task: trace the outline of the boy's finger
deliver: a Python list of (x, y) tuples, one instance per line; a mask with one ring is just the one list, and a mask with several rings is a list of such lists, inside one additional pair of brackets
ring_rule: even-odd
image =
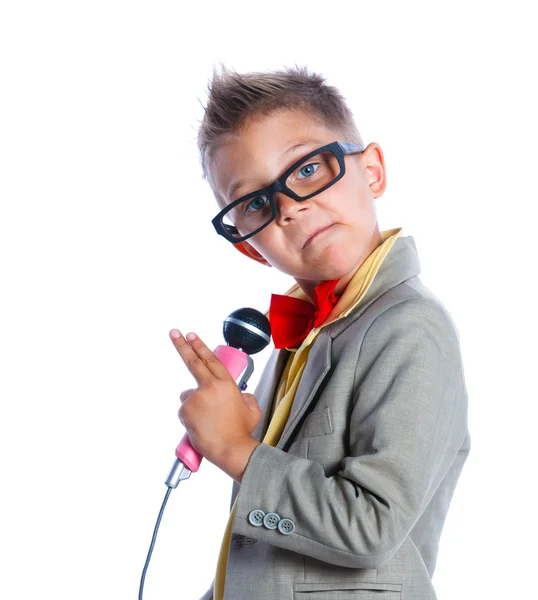
[(188, 389), (186, 390), (185, 390), (181, 393), (179, 398), (182, 403), (186, 400), (193, 394), (195, 390), (193, 389)]
[(231, 376), (226, 368), (211, 349), (205, 345), (201, 339), (195, 333), (188, 333), (186, 338), (192, 349), (193, 349), (213, 375), (220, 379), (229, 379)]
[(202, 360), (189, 344), (180, 332), (176, 329), (172, 329), (169, 334), (172, 341), (175, 347), (187, 368), (194, 377), (198, 385), (201, 385), (205, 382), (214, 377)]
[(222, 378), (230, 376), (224, 366), (199, 338), (193, 334), (188, 334), (189, 340), (187, 341), (177, 329), (170, 330), (170, 337), (180, 356), (190, 372), (194, 377), (198, 385), (202, 385), (215, 377)]

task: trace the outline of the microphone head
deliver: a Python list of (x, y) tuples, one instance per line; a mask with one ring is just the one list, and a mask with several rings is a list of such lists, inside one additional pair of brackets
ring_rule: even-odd
[(249, 355), (254, 354), (264, 349), (270, 341), (271, 337), (271, 331), (270, 324), (266, 316), (262, 313), (252, 308), (245, 307), (232, 312), (225, 320), (223, 324), (223, 335), (227, 344), (244, 352)]

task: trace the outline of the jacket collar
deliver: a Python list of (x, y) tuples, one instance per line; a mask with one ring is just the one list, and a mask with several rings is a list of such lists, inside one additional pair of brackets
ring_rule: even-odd
[(346, 318), (336, 322), (330, 327), (330, 334), (333, 339), (352, 323), (359, 318), (370, 305), (391, 289), (407, 280), (420, 274), (420, 264), (415, 242), (411, 236), (397, 238), (391, 250), (386, 256), (368, 290)]

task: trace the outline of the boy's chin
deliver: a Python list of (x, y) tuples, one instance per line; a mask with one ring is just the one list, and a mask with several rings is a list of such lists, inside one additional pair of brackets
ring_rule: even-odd
[[(331, 265), (331, 267), (326, 269), (321, 269), (316, 273), (309, 274), (305, 277), (294, 277), (295, 280), (302, 289), (310, 289), (314, 286), (324, 281), (343, 280), (345, 288), (349, 282), (362, 264), (352, 260), (351, 262), (339, 265)], [(339, 285), (337, 288), (337, 292), (342, 291), (338, 289)]]

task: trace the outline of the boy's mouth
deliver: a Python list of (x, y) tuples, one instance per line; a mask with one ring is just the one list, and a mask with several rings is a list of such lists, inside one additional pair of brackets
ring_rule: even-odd
[(303, 249), (305, 249), (317, 235), (325, 231), (331, 227), (332, 227), (332, 223), (331, 225), (325, 226), (318, 229), (313, 232), (306, 240), (302, 248)]

